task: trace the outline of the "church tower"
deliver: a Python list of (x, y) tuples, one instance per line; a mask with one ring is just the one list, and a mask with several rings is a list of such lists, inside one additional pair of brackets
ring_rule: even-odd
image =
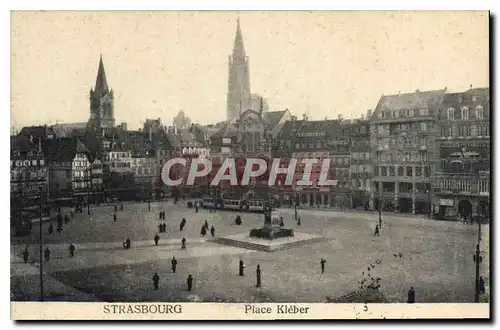
[(99, 129), (111, 127), (115, 127), (114, 108), (114, 97), (113, 90), (109, 89), (103, 63), (102, 56), (101, 54), (95, 86), (94, 90), (90, 89), (90, 119), (89, 121), (94, 128)]
[(245, 52), (239, 19), (238, 17), (236, 34), (233, 49), (233, 53), (229, 57), (229, 69), (227, 101), (227, 120), (231, 120), (239, 118), (240, 114), (244, 112), (247, 108), (251, 107), (250, 101), (251, 95), (250, 88), (249, 65), (249, 60)]

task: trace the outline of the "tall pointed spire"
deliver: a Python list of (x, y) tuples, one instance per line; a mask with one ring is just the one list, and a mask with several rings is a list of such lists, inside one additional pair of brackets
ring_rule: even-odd
[(240, 24), (240, 20), (238, 16), (237, 21), (237, 27), (234, 44), (233, 49), (233, 57), (235, 58), (239, 58), (244, 59), (246, 55), (243, 40)]
[(101, 53), (98, 71), (96, 81), (95, 88), (95, 92), (100, 96), (101, 96), (109, 92), (108, 84), (107, 81), (104, 67), (102, 58), (102, 54)]

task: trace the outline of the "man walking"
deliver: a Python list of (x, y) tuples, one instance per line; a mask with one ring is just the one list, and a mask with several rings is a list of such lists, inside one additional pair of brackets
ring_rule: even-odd
[(174, 273), (176, 272), (177, 260), (175, 257), (173, 257), (171, 263), (172, 272)]
[(160, 279), (158, 274), (157, 273), (156, 271), (152, 278), (154, 286), (154, 290), (158, 290), (159, 283), (159, 279)]
[(244, 276), (244, 271), (245, 265), (241, 259), (240, 258), (239, 265), (239, 276)]
[(191, 274), (189, 274), (187, 278), (187, 285), (188, 291), (191, 291), (192, 289), (193, 282), (193, 278)]
[(413, 287), (411, 287), (408, 293), (408, 303), (415, 303), (415, 292)]
[(324, 273), (325, 269), (325, 265), (326, 261), (325, 259), (321, 258), (320, 265), (321, 263), (321, 273)]
[(70, 256), (71, 258), (74, 257), (75, 246), (72, 244), (70, 244), (69, 249)]
[(155, 246), (158, 246), (158, 243), (160, 238), (158, 234), (157, 233), (154, 237)]

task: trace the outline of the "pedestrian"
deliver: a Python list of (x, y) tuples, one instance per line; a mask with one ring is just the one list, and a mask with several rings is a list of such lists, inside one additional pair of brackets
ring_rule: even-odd
[(413, 287), (411, 287), (408, 293), (408, 303), (415, 303), (415, 292)]
[(298, 218), (297, 225), (300, 226), (301, 224), (301, 220), (300, 215)]
[(115, 212), (113, 216), (113, 221), (116, 222), (117, 220), (117, 215)]
[(325, 265), (326, 261), (325, 259), (321, 258), (320, 265), (321, 263), (321, 273), (324, 273), (325, 269)]
[(195, 212), (198, 213), (199, 211), (198, 201), (197, 203), (196, 201), (195, 206)]
[(157, 233), (154, 238), (155, 246), (158, 246), (158, 243), (160, 238)]
[(72, 244), (70, 244), (69, 249), (70, 257), (74, 257), (75, 246)]
[(118, 206), (116, 205), (114, 205), (114, 211), (117, 212), (118, 208)]
[(50, 256), (51, 252), (49, 248), (47, 246), (44, 252), (45, 261), (49, 262), (48, 261), (50, 260)]
[(28, 247), (26, 247), (23, 252), (23, 259), (25, 263), (27, 263), (29, 258), (29, 252), (27, 248)]
[(51, 222), (48, 229), (48, 234), (52, 234), (53, 232), (53, 225)]
[(191, 291), (192, 289), (193, 282), (193, 278), (191, 274), (189, 274), (187, 278), (187, 283), (188, 291)]
[(256, 272), (256, 276), (257, 282), (256, 287), (261, 287), (261, 270), (260, 265), (257, 265)]
[(157, 272), (156, 271), (152, 278), (154, 287), (154, 290), (158, 290), (159, 282), (160, 277), (159, 276)]
[(162, 217), (162, 213), (160, 210), (159, 214), (159, 218), (161, 221)]
[(183, 231), (184, 227), (186, 223), (186, 219), (184, 217), (181, 221), (180, 226), (180, 231)]
[(378, 223), (380, 230), (382, 226), (382, 220), (383, 219), (379, 218), (379, 225)]
[(283, 217), (280, 217), (280, 227), (284, 227), (284, 222)]
[(485, 282), (483, 278), (484, 277), (480, 277), (479, 282), (479, 292), (482, 294), (486, 293), (485, 292)]
[(166, 230), (166, 223), (163, 223), (163, 231), (165, 234)]
[(176, 271), (177, 263), (177, 259), (174, 257), (176, 256), (174, 256), (171, 261), (171, 268), (173, 273), (177, 272)]
[(184, 249), (185, 251), (186, 247), (186, 240), (184, 236), (181, 241), (181, 249)]
[(212, 224), (210, 231), (212, 237), (216, 236), (215, 235), (215, 229), (213, 225)]
[(205, 220), (204, 227), (205, 225), (205, 230), (208, 230), (209, 229), (209, 225), (207, 220)]
[(379, 231), (379, 227), (377, 224), (374, 232), (374, 236), (379, 236), (380, 235)]
[(201, 233), (200, 231), (201, 236), (205, 236), (206, 234), (206, 230), (205, 226), (202, 226), (201, 229)]
[(131, 246), (131, 242), (130, 238), (127, 238), (123, 244), (123, 246), (125, 249), (129, 249)]
[(244, 271), (245, 265), (241, 259), (240, 258), (239, 265), (239, 276), (244, 276)]

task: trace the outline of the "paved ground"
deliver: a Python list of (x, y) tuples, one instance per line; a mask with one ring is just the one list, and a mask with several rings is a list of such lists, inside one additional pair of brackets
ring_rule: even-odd
[[(390, 302), (404, 302), (410, 285), (415, 287), (417, 302), (472, 302), (474, 298), (474, 264), (472, 257), (477, 238), (477, 227), (416, 217), (399, 217), (395, 215), (385, 215), (380, 238), (372, 236), (378, 214), (308, 210), (300, 210), (302, 224), (298, 231), (325, 236), (325, 241), (288, 250), (270, 253), (246, 250), (208, 242), (200, 234), (201, 225), (206, 220), (216, 228), (216, 235), (225, 236), (244, 232), (263, 224), (263, 215), (242, 213), (243, 224), (237, 227), (233, 222), (237, 213), (229, 212), (209, 213), (201, 208), (198, 214), (182, 205), (170, 204), (152, 203), (150, 213), (146, 204), (125, 205), (125, 211), (118, 211), (118, 222), (112, 222), (113, 207), (95, 208), (91, 219), (85, 214), (79, 215), (59, 233), (44, 234), (44, 241), (52, 251), (52, 260), (44, 266), (47, 279), (59, 293), (52, 300), (154, 301), (158, 300), (185, 301), (194, 299), (238, 302), (281, 301), (323, 302), (326, 296), (339, 296), (357, 289), (358, 283), (369, 275), (381, 278), (381, 290)], [(11, 284), (13, 300), (38, 300), (37, 233), (31, 237), (11, 247)], [(482, 248), (485, 252), (481, 273), (488, 284), (489, 254), (489, 226), (483, 226)], [(167, 233), (160, 234), (160, 246), (155, 247), (152, 239), (157, 231), (159, 210), (167, 211)], [(297, 228), (293, 218), (293, 209), (281, 210), (285, 218), (286, 227)], [(255, 288), (255, 266), (261, 264), (263, 288)], [(195, 279), (195, 289), (191, 294), (186, 291), (185, 279), (191, 273)], [(31, 252), (30, 263), (25, 265), (21, 259), (21, 252), (27, 243)], [(153, 291), (151, 278), (156, 270), (161, 276), (160, 290)], [(237, 276), (239, 258), (247, 265), (245, 277)], [(171, 274), (170, 261), (173, 255), (179, 260), (177, 274)], [(127, 237), (131, 238), (133, 247), (129, 250), (123, 250), (120, 243)], [(75, 258), (68, 258), (68, 243), (76, 244)], [(322, 257), (327, 260), (326, 273), (321, 275), (319, 261)], [(183, 233), (178, 229), (181, 217), (187, 218), (187, 225)], [(180, 250), (180, 240), (184, 236), (189, 244), (186, 251)], [(372, 264), (376, 265), (374, 269), (366, 270)], [(489, 300), (486, 294), (481, 300)], [(52, 290), (48, 284), (47, 293)]]

